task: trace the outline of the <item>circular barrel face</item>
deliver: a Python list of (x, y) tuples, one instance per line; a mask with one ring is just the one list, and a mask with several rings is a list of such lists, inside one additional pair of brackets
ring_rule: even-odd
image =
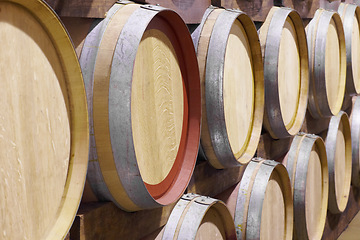
[(351, 135), (350, 124), (346, 113), (341, 111), (338, 115), (332, 117), (330, 121), (329, 127), (326, 138), (326, 149), (329, 166), (329, 210), (333, 213), (340, 213), (344, 211), (348, 201), (351, 182), (352, 160)]
[(196, 161), (197, 147), (199, 143), (201, 112), (199, 71), (196, 62), (196, 56), (189, 32), (179, 15), (174, 12), (158, 6), (144, 6), (132, 4), (115, 4), (106, 18), (87, 36), (81, 56), (89, 85), (88, 90), (90, 103), (93, 107), (92, 117), (94, 125), (93, 156), (97, 155), (96, 164), (89, 165), (93, 174), (88, 179), (95, 193), (103, 199), (110, 200), (126, 211), (133, 211), (167, 205), (181, 197), (190, 179)]
[(157, 29), (150, 29), (145, 32), (140, 43), (136, 57), (132, 84), (131, 107), (131, 119), (135, 150), (140, 173), (145, 183), (154, 185), (162, 182), (169, 173), (173, 166), (179, 150), (180, 141), (182, 136), (184, 116), (184, 95), (182, 77), (181, 72), (176, 54), (171, 42), (167, 36), (161, 31)]
[(323, 202), (322, 200), (324, 196), (322, 196), (323, 190), (323, 180), (322, 171), (321, 160), (318, 147), (314, 145), (311, 151), (309, 160), (308, 164), (306, 180), (305, 201), (305, 205), (306, 227), (308, 232), (307, 234), (310, 239), (320, 239), (322, 235), (322, 231), (319, 231), (319, 229), (323, 230), (323, 226), (318, 226), (322, 221), (322, 212), (324, 211), (323, 206)]
[(0, 175), (0, 195), (2, 199), (0, 203), (0, 212), (3, 217), (0, 221), (0, 239), (57, 239), (64, 238), (75, 216), (81, 196), (86, 174), (88, 143), (86, 101), (81, 73), (77, 60), (76, 55), (69, 38), (55, 14), (41, 1), (0, 1), (0, 70), (1, 74), (0, 103), (0, 156), (1, 160)]
[(211, 208), (210, 208), (203, 219), (197, 231), (195, 238), (197, 240), (219, 240), (223, 239), (223, 240), (227, 239), (226, 232), (224, 224), (225, 224), (222, 220), (222, 214), (217, 211), (217, 209)]
[(249, 44), (249, 40), (243, 26), (239, 20), (236, 20), (231, 28), (227, 44), (224, 65), (223, 91), (224, 103), (224, 108), (226, 127), (228, 137), (231, 148), (236, 159), (240, 158), (244, 151), (251, 135), (252, 130), (254, 103), (254, 88), (253, 63), (251, 49)]
[(355, 87), (355, 88), (359, 94), (360, 90), (360, 41), (360, 35), (359, 28), (360, 28), (358, 16), (357, 14), (360, 10), (356, 11), (355, 15), (353, 18), (353, 22), (351, 44), (351, 60), (353, 75), (353, 79)]
[(341, 82), (340, 79), (340, 44), (336, 24), (332, 18), (329, 25), (326, 39), (325, 62), (325, 72), (326, 86), (327, 97), (330, 109), (334, 109), (336, 108), (339, 97), (342, 93), (339, 91)]
[(300, 85), (301, 81), (300, 64), (298, 41), (298, 36), (296, 32), (295, 27), (290, 17), (288, 16), (285, 22), (281, 35), (280, 45), (279, 49), (278, 78), (279, 99), (281, 112), (285, 127), (288, 129), (290, 129), (294, 123), (298, 109), (299, 100), (300, 94)]
[(344, 192), (349, 188), (343, 187), (347, 185), (346, 180), (347, 179), (345, 175), (346, 173), (346, 150), (345, 137), (343, 131), (343, 125), (341, 121), (337, 132), (335, 156), (335, 166), (334, 170), (335, 178), (335, 190), (337, 202), (340, 203), (345, 196), (348, 197), (348, 192)]
[(277, 172), (273, 171), (266, 188), (263, 204), (261, 218), (260, 235), (260, 239), (265, 240), (284, 239), (285, 233), (286, 220), (285, 209), (285, 205), (283, 193), (280, 183), (281, 183), (281, 179)]

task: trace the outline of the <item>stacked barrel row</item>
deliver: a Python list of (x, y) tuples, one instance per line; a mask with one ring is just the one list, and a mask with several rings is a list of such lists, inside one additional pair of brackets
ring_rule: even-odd
[[(126, 1), (116, 3), (107, 13), (105, 19), (89, 20), (80, 25), (65, 21), (66, 29), (54, 12), (41, 0), (0, 0), (0, 67), (4, 86), (1, 90), (0, 144), (3, 163), (1, 168), (0, 203), (2, 239), (57, 239), (64, 238), (72, 223), (81, 199), (87, 169), (86, 180), (89, 192), (84, 193), (83, 201), (91, 195), (98, 201), (111, 201), (126, 212), (159, 207), (178, 202), (166, 225), (157, 237), (168, 239), (214, 238), (219, 239), (291, 239), (294, 233), (299, 239), (321, 238), (325, 222), (327, 208), (337, 214), (345, 209), (349, 193), (351, 173), (354, 184), (359, 184), (359, 156), (358, 100), (354, 104), (351, 127), (346, 113), (340, 112), (344, 97), (348, 104), (351, 96), (359, 93), (357, 60), (359, 39), (358, 8), (354, 5), (343, 5), (338, 9), (343, 19), (335, 12), (318, 10), (305, 31), (302, 20), (295, 10), (273, 7), (258, 33), (253, 22), (244, 12), (211, 7), (205, 12), (202, 22), (191, 36), (183, 20), (174, 12), (159, 6), (141, 5)], [(198, 153), (214, 167), (219, 169), (248, 165), (239, 184), (218, 197), (224, 201), (196, 195), (183, 195), (193, 173)], [(263, 126), (274, 139), (295, 136), (289, 152), (282, 162), (254, 158)], [(314, 118), (332, 117), (327, 131), (313, 135), (298, 133), (302, 126), (307, 108)], [(76, 52), (67, 31), (76, 45)], [(273, 224), (276, 220), (276, 232)]]
[[(199, 153), (201, 157), (207, 159), (212, 166), (220, 169), (240, 165), (247, 164), (245, 171), (239, 184), (216, 197), (226, 203), (235, 225), (230, 227), (225, 217), (220, 217), (218, 212), (217, 218), (223, 220), (209, 227), (207, 213), (193, 214), (195, 202), (201, 205), (198, 209), (210, 206), (214, 199), (185, 195), (176, 206), (165, 227), (151, 235), (146, 239), (235, 239), (234, 230), (238, 239), (322, 239), (328, 209), (333, 215), (345, 211), (348, 200), (352, 175), (356, 183), (359, 178), (358, 168), (352, 172), (352, 165), (358, 165), (359, 128), (355, 126), (359, 120), (355, 116), (360, 109), (355, 104), (360, 98), (354, 98), (352, 110), (351, 125), (347, 114), (340, 109), (348, 109), (349, 99), (360, 92), (354, 87), (360, 79), (353, 75), (357, 70), (357, 61), (348, 55), (356, 56), (359, 35), (357, 21), (356, 6), (341, 4), (338, 13), (319, 9), (305, 30), (299, 14), (290, 9), (273, 7), (259, 30), (259, 44), (252, 24), (243, 12), (210, 7), (205, 13), (202, 22), (192, 35), (199, 63), (203, 111), (200, 148)], [(248, 162), (254, 154), (254, 143), (256, 150), (259, 135), (258, 124), (263, 120), (264, 129), (275, 139), (292, 137), (292, 144), (286, 156), (276, 161), (255, 158)], [(307, 109), (317, 123), (326, 125), (323, 132), (300, 133)], [(260, 117), (262, 111), (256, 111), (264, 105), (264, 118)], [(257, 66), (263, 60), (263, 70)], [(346, 28), (346, 23), (352, 26)], [(264, 90), (264, 95), (258, 93)]]

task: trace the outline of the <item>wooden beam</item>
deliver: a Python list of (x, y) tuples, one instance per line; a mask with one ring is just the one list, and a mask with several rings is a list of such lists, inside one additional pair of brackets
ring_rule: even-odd
[(213, 197), (217, 195), (240, 181), (242, 177), (243, 173), (245, 169), (245, 166), (223, 169), (219, 170), (212, 167), (206, 162), (202, 162), (196, 166), (192, 177), (188, 186), (187, 193), (195, 193), (201, 195)]
[(114, 203), (106, 202), (104, 203), (82, 203), (80, 207), (73, 225), (70, 231), (70, 239), (73, 240), (109, 239), (139, 239), (153, 232), (157, 229), (165, 225), (170, 214), (175, 204), (160, 208), (149, 210), (145, 210), (131, 213), (123, 211), (115, 206)]
[(280, 2), (282, 1), (270, 0), (253, 0), (249, 1), (243, 0), (212, 0), (211, 2), (213, 6), (223, 7), (229, 9), (241, 9), (239, 10), (246, 12), (253, 21), (257, 21), (264, 22), (266, 17), (273, 5), (278, 5), (278, 2), (282, 3)]
[(59, 16), (64, 17), (75, 17), (96, 18), (104, 18), (106, 13), (117, 0), (46, 0), (49, 5), (56, 11)]
[[(47, 0), (47, 3), (56, 11), (59, 16), (64, 17), (72, 17), (95, 18), (104, 18), (106, 13), (116, 1), (114, 0)], [(135, 2), (155, 5), (157, 4), (163, 7), (171, 9), (177, 12), (187, 24), (196, 24), (200, 23), (203, 15), (205, 11), (211, 4), (211, 0), (171, 0), (173, 1), (165, 0), (135, 0)]]
[(155, 5), (158, 4), (163, 7), (171, 9), (175, 11), (182, 17), (186, 24), (197, 24), (201, 22), (203, 15), (205, 11), (211, 4), (211, 0), (157, 0), (134, 0), (137, 2), (146, 3)]

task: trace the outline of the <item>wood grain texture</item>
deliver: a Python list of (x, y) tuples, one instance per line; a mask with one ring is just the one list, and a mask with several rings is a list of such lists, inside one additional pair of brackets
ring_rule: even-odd
[(69, 38), (56, 15), (41, 1), (0, 1), (0, 36), (2, 40), (0, 58), (0, 71), (2, 75), (0, 129), (0, 138), (2, 165), (0, 169), (0, 176), (4, 183), (0, 185), (0, 194), (4, 197), (0, 204), (1, 219), (0, 223), (2, 239), (50, 239), (65, 238), (79, 205), (86, 173), (88, 148), (87, 116), (83, 82), (79, 65)]
[[(229, 140), (235, 158), (239, 159), (244, 152), (251, 135), (254, 115), (254, 96), (255, 90), (253, 72), (252, 68), (253, 64), (251, 49), (249, 44), (249, 40), (243, 27), (239, 20), (235, 20), (230, 32), (226, 52), (224, 63), (224, 77), (223, 82), (224, 90), (224, 107), (226, 127)], [(239, 84), (239, 79), (241, 79), (241, 84)], [(235, 63), (237, 67), (233, 67)]]
[(265, 195), (262, 208), (263, 208), (261, 218), (260, 238), (266, 240), (281, 239), (285, 239), (286, 221), (285, 209), (285, 205), (284, 198), (281, 186), (281, 180), (277, 172), (273, 172), (267, 184)]
[[(149, 184), (157, 184), (163, 181), (170, 171), (174, 163), (179, 150), (180, 142), (182, 135), (184, 116), (184, 96), (182, 78), (179, 65), (175, 51), (170, 41), (162, 31), (152, 29), (145, 32), (139, 46), (137, 55), (135, 60), (132, 87), (131, 101), (132, 115), (131, 119), (135, 150), (140, 173), (144, 181)], [(154, 81), (149, 82), (149, 79), (154, 79)]]
[[(5, 182), (1, 187), (2, 196), (7, 196), (0, 209), (11, 215), (7, 217), (9, 222), (1, 227), (5, 238), (42, 238), (50, 223), (54, 222), (64, 189), (68, 169), (70, 149), (70, 121), (67, 111), (67, 95), (63, 95), (61, 87), (65, 84), (62, 66), (56, 51), (47, 33), (32, 15), (21, 8), (9, 3), (0, 3), (1, 13), (1, 35), (2, 43), (0, 47), (2, 54), (0, 61), (1, 71), (3, 76), (1, 92), (2, 99), (1, 108), (1, 156), (6, 161), (2, 164), (1, 177)], [(36, 56), (36, 61), (29, 61), (29, 56)], [(24, 81), (24, 76), (32, 76), (28, 81)], [(23, 16), (20, 18), (11, 18), (12, 15)], [(6, 55), (12, 52), (17, 52), (17, 55)], [(19, 217), (28, 221), (17, 219)], [(14, 43), (13, 39), (18, 39)], [(27, 22), (26, 26), (23, 21)]]

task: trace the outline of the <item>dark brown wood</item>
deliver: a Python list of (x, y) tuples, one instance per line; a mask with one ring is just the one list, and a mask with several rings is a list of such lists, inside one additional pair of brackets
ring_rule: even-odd
[(300, 131), (303, 132), (313, 134), (318, 134), (322, 132), (327, 129), (330, 121), (330, 117), (328, 118), (326, 118), (314, 119), (309, 112), (310, 111), (307, 111), (302, 127)]
[(217, 195), (240, 181), (242, 176), (246, 166), (223, 169), (219, 170), (212, 167), (206, 162), (204, 162), (197, 165), (195, 169), (192, 177), (188, 186), (187, 193), (195, 193), (201, 195), (213, 197)]
[(271, 138), (269, 134), (267, 133), (266, 133), (261, 136), (258, 147), (257, 151), (256, 156), (259, 157), (266, 159), (277, 160), (282, 159), (289, 150), (292, 142), (293, 137), (285, 138), (276, 140)]
[(349, 200), (347, 206), (345, 210), (342, 214), (331, 214), (328, 210), (328, 212), (324, 233), (322, 239), (325, 240), (334, 240), (338, 238), (342, 232), (346, 229), (348, 225), (358, 212), (359, 212), (360, 208), (360, 192), (358, 188), (352, 187), (350, 190)]
[(134, 0), (137, 2), (153, 4), (158, 4), (163, 7), (171, 9), (177, 12), (183, 19), (187, 24), (197, 24), (201, 22), (202, 18), (203, 15), (205, 11), (211, 4), (211, 0)]
[(116, 1), (114, 0), (46, 0), (49, 5), (56, 11), (59, 16), (66, 17), (77, 17), (98, 18), (104, 18), (106, 13), (110, 8)]
[(244, 12), (248, 14), (253, 21), (258, 21), (262, 22), (264, 21), (272, 6), (276, 5), (276, 1), (272, 0), (253, 0), (249, 1), (245, 0), (212, 0), (211, 3), (215, 6), (222, 7), (230, 9), (239, 9)]
[(116, 207), (113, 203), (106, 202), (104, 203), (82, 203), (80, 207), (73, 225), (70, 231), (71, 240), (81, 240), (104, 239), (110, 240), (113, 239), (139, 239), (151, 233), (157, 229), (165, 225), (170, 214), (175, 204), (164, 207), (151, 210), (144, 210), (132, 213), (123, 211)]
[[(315, 11), (319, 8), (323, 8), (327, 10), (332, 10), (337, 11), (338, 8), (341, 2), (349, 2), (351, 1), (339, 0), (313, 0), (315, 1), (309, 0), (283, 0), (283, 4), (284, 6), (292, 8), (299, 12), (300, 16), (303, 18), (313, 18)], [(352, 3), (353, 0), (351, 0)]]
[[(106, 13), (115, 2), (118, 2), (114, 0), (47, 0), (48, 4), (57, 12), (59, 16), (64, 17), (73, 17), (96, 18), (104, 18)], [(211, 0), (144, 0), (135, 0), (135, 2), (151, 4), (155, 5), (158, 4), (163, 7), (171, 9), (177, 12), (183, 19), (187, 24), (196, 24), (200, 23), (203, 15), (205, 11), (211, 4)]]

